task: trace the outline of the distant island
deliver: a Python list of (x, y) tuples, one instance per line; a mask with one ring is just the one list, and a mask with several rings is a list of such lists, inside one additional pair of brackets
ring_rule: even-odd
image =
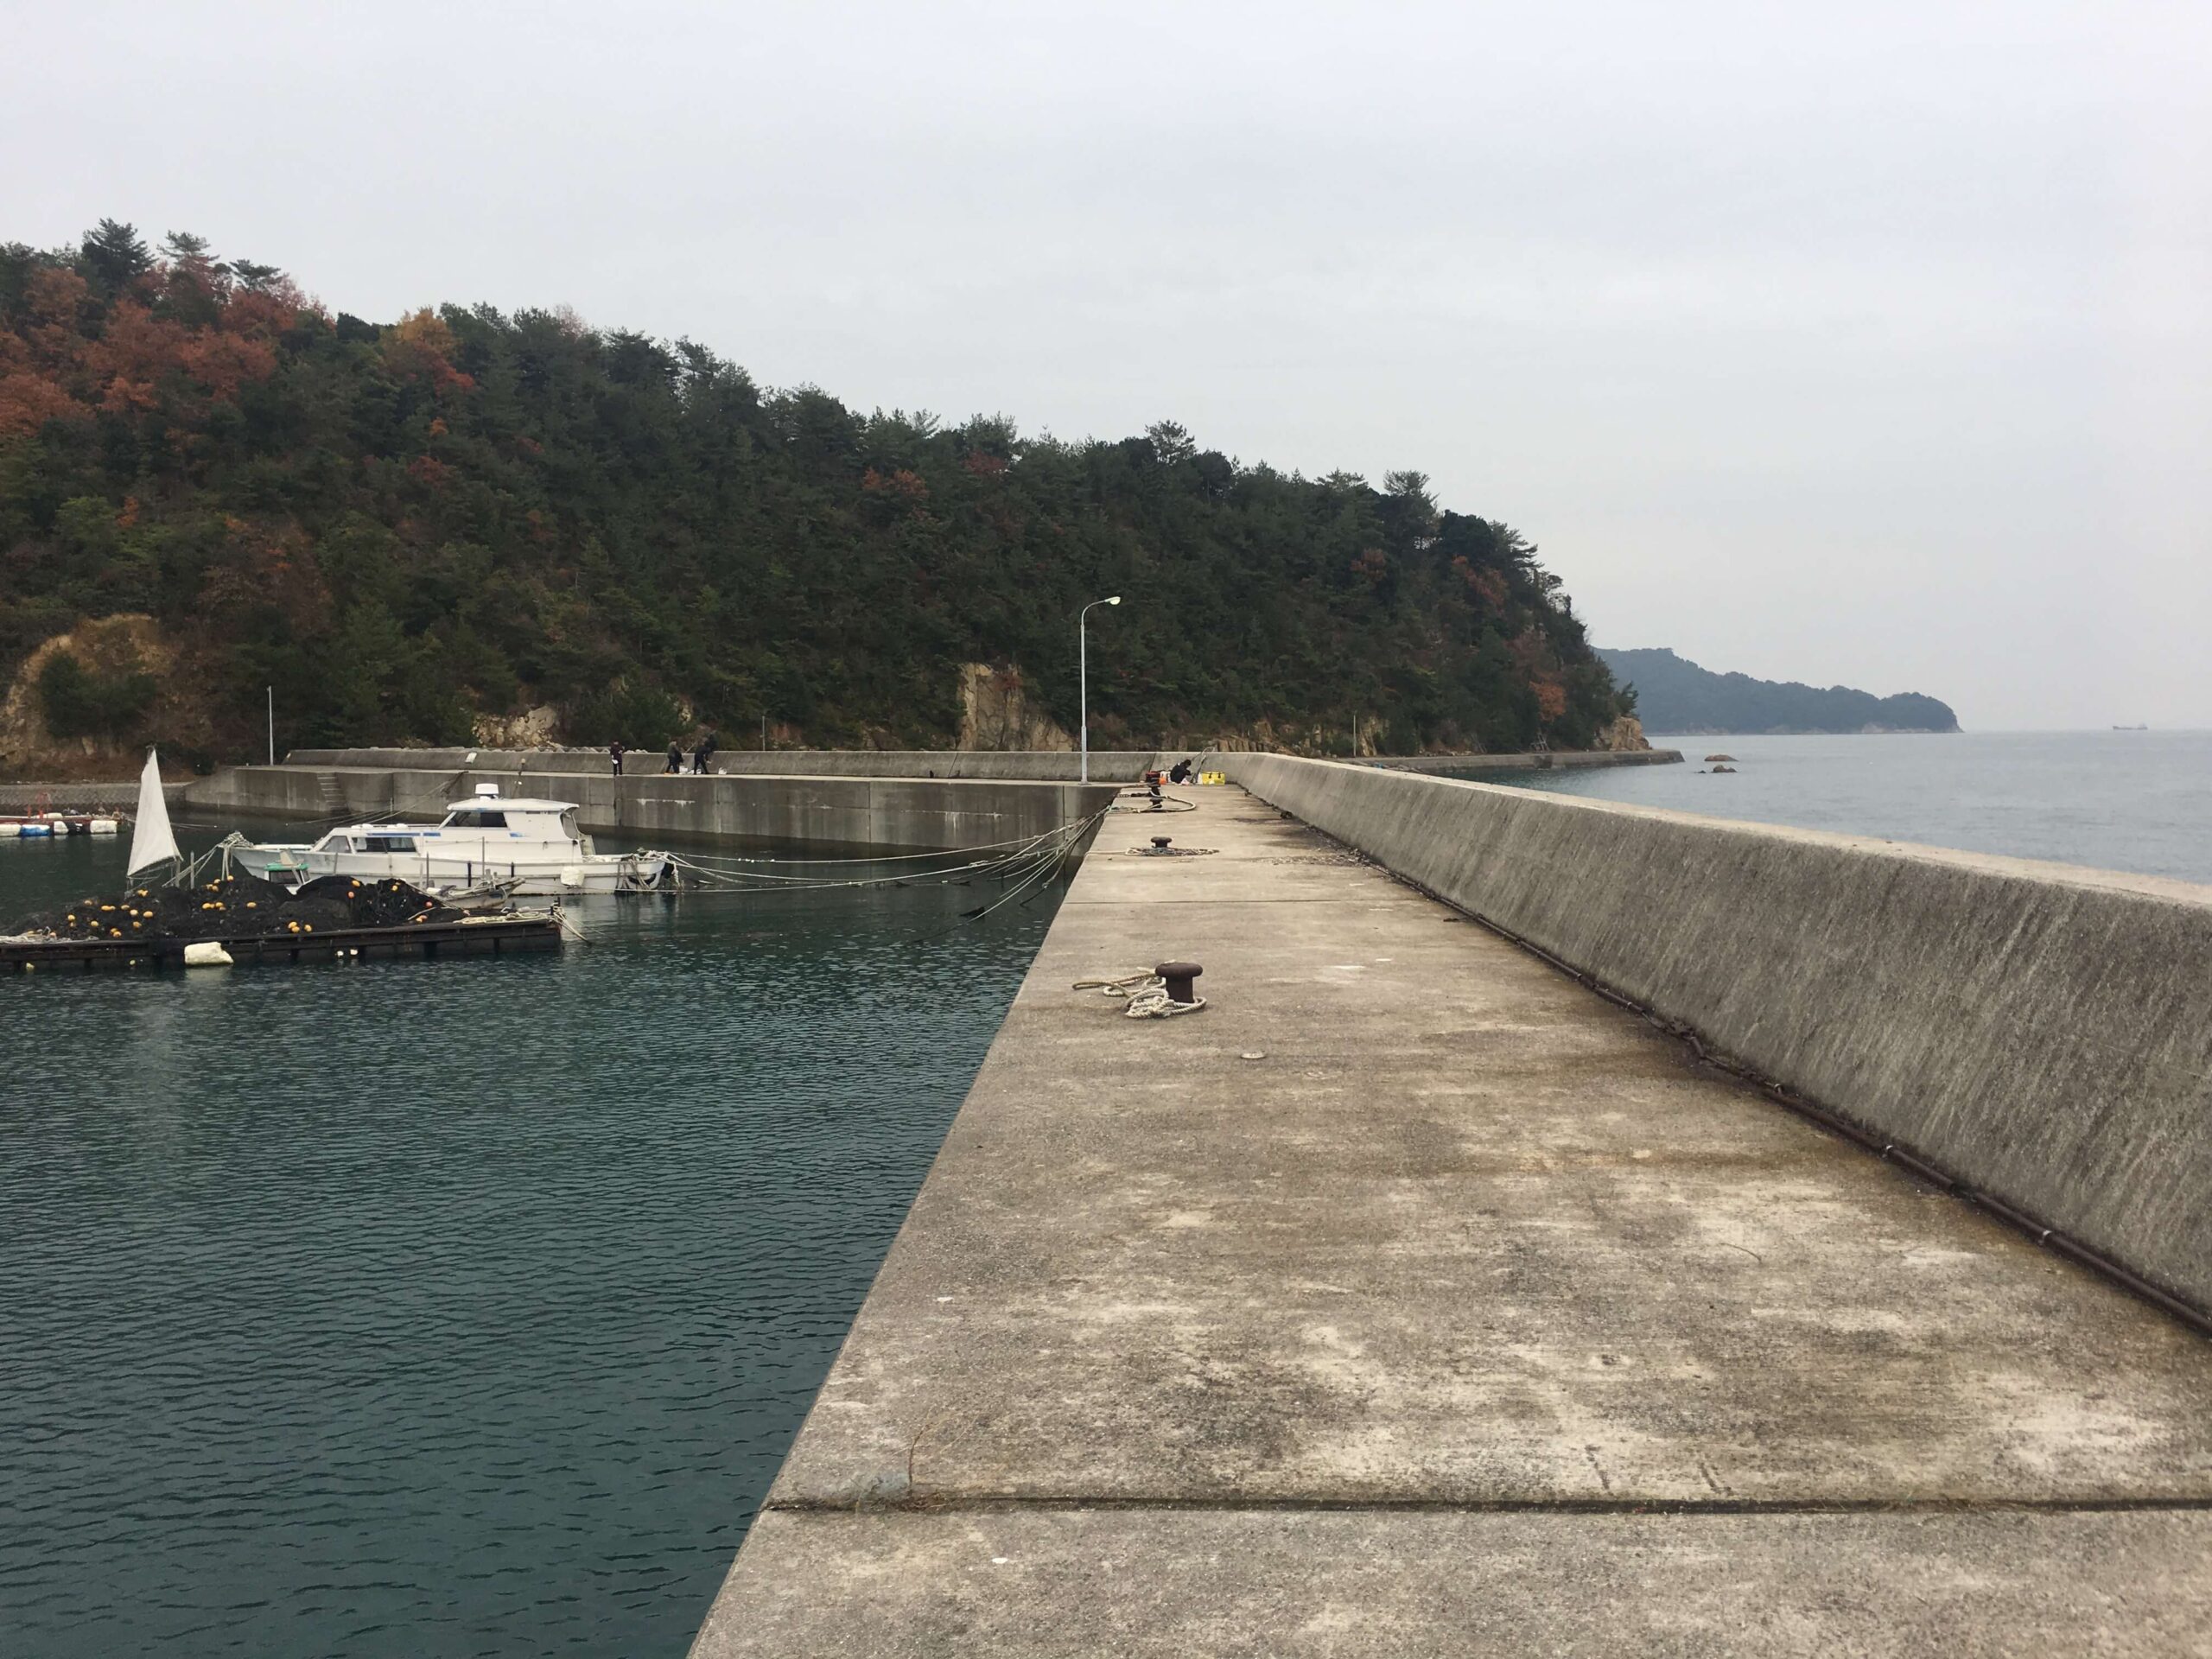
[(1821, 689), (1801, 683), (1764, 681), (1739, 673), (1715, 673), (1664, 648), (1598, 649), (1596, 653), (1608, 665), (1616, 681), (1635, 690), (1639, 716), (1646, 730), (1690, 734), (1869, 733), (1951, 733), (1960, 730), (1953, 709), (1938, 699), (1912, 692), (1882, 697), (1843, 685)]

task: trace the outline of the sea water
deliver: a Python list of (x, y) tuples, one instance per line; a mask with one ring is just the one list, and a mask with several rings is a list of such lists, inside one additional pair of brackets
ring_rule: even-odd
[[(1484, 780), (1699, 813), (2212, 883), (2212, 732), (1724, 736), (1651, 736), (1655, 747), (1681, 749), (1686, 764), (1495, 775)], [(1732, 755), (1733, 773), (1713, 773), (1705, 756)]]
[[(0, 979), (0, 1653), (39, 1656), (682, 1655), (718, 1585), (1035, 950), (1056, 896), (971, 924), (957, 916), (998, 889), (923, 886), (760, 897), (604, 898), (570, 907), (590, 943), (524, 957)], [(121, 884), (120, 844), (0, 842), (0, 920)]]

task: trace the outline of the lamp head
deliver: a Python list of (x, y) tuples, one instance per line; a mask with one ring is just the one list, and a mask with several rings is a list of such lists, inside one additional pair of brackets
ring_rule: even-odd
[(1118, 606), (1122, 601), (1121, 596), (1110, 596), (1106, 601), (1109, 606)]

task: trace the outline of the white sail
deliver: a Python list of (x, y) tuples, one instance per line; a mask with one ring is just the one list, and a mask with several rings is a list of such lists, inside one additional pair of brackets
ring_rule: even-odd
[(142, 777), (127, 874), (133, 876), (148, 866), (180, 860), (181, 855), (174, 836), (166, 806), (156, 752), (150, 749)]

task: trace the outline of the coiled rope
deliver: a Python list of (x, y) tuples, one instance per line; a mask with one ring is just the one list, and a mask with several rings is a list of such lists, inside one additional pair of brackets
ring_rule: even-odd
[(1120, 812), (1177, 812), (1197, 810), (1199, 804), (1195, 800), (1164, 793), (1157, 797), (1154, 797), (1147, 787), (1140, 785), (1123, 789), (1110, 810)]
[(1197, 995), (1190, 1003), (1174, 1001), (1169, 995), (1165, 979), (1154, 972), (1144, 971), (1116, 978), (1076, 981), (1072, 988), (1078, 991), (1096, 989), (1108, 997), (1125, 1001), (1124, 1016), (1134, 1019), (1168, 1017), (1198, 1012), (1207, 1006), (1205, 997)]

